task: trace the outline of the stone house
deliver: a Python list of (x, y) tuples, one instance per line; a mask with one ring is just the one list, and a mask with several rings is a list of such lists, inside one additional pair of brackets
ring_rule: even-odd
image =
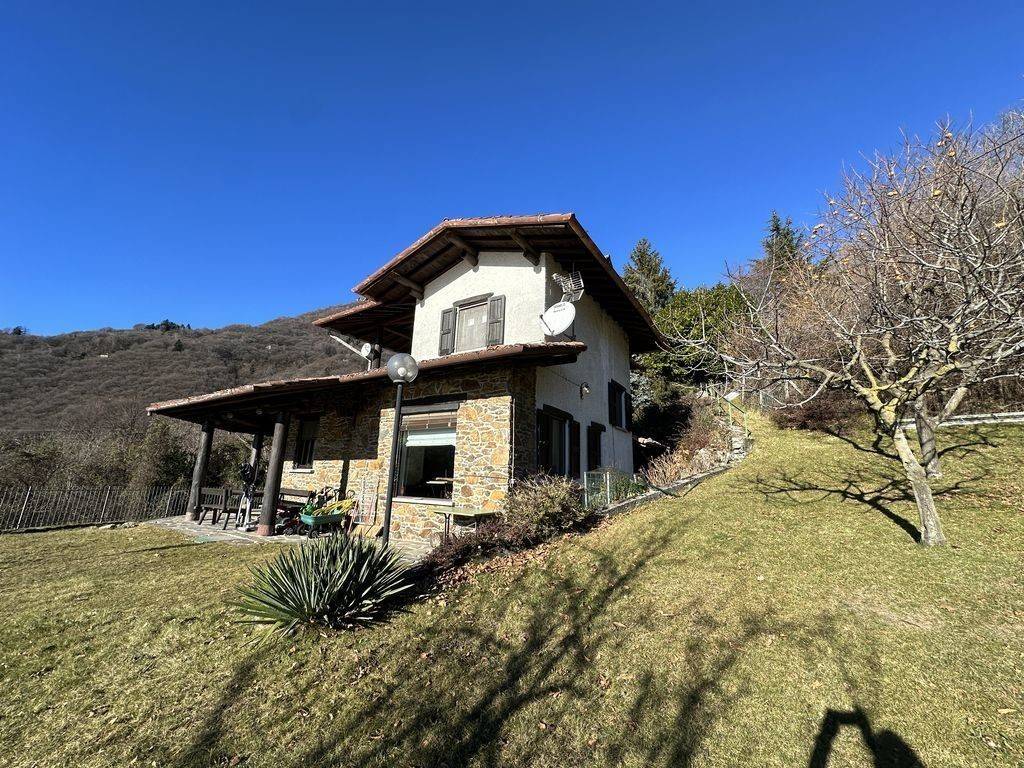
[[(200, 486), (214, 429), (252, 434), (256, 458), (265, 435), (272, 439), (265, 491), (276, 496), (280, 488), (315, 489), (326, 485), (356, 494), (363, 519), (379, 517), (390, 477), (395, 479), (391, 537), (396, 543), (419, 550), (432, 546), (445, 531), (498, 509), (515, 478), (540, 470), (580, 478), (585, 471), (610, 466), (631, 474), (633, 468), (629, 381), (630, 355), (655, 349), (660, 339), (651, 319), (572, 213), (444, 221), (353, 288), (360, 300), (314, 323), (368, 345), (368, 370), (344, 375), (265, 382), (151, 405), (147, 412), (200, 423), (203, 436), (196, 466), (190, 510), (198, 510)], [(381, 362), (388, 351), (411, 353), (421, 366), (419, 376), (404, 392), (397, 471), (389, 467), (396, 391)], [(584, 293), (574, 302), (575, 320), (557, 337), (539, 321), (545, 310), (563, 297), (559, 278), (582, 277)], [(274, 533), (274, 505), (264, 505), (258, 531)]]

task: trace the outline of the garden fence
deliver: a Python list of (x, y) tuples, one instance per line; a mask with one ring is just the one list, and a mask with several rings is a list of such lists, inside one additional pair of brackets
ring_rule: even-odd
[(18, 531), (81, 525), (134, 522), (184, 514), (188, 500), (188, 488), (179, 486), (143, 487), (104, 486), (100, 487), (0, 487), (0, 532)]
[(633, 476), (613, 468), (602, 468), (584, 473), (584, 502), (587, 509), (598, 510), (603, 509), (619, 502), (647, 492), (648, 488), (645, 483)]

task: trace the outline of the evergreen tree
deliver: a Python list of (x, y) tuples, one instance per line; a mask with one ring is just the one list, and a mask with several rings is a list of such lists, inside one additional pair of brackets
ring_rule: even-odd
[(624, 282), (630, 287), (645, 308), (653, 316), (662, 310), (671, 300), (676, 290), (676, 284), (669, 271), (665, 266), (659, 253), (646, 238), (641, 238), (633, 249), (623, 273)]
[(773, 209), (766, 229), (767, 235), (762, 242), (766, 258), (775, 259), (777, 264), (783, 266), (806, 258), (802, 253), (804, 241), (804, 233), (799, 233), (793, 225), (791, 218), (784, 219)]

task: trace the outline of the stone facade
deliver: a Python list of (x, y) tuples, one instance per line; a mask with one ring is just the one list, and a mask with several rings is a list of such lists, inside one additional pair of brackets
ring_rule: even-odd
[[(443, 536), (447, 516), (453, 532), (473, 523), (473, 518), (456, 516), (459, 511), (497, 511), (503, 503), (513, 477), (532, 470), (535, 460), (535, 368), (491, 367), (464, 373), (425, 377), (406, 387), (404, 403), (411, 404), (428, 399), (449, 397), (458, 403), (452, 501), (413, 502), (396, 499), (392, 511), (391, 537), (397, 544), (422, 552), (437, 544)], [(353, 490), (359, 502), (362, 522), (381, 523), (386, 492), (394, 414), (394, 386), (389, 384), (366, 385), (343, 402), (330, 403), (318, 413), (320, 420), (312, 469), (294, 468), (295, 446), (301, 414), (294, 415), (290, 425), (282, 487), (311, 490), (326, 486)]]

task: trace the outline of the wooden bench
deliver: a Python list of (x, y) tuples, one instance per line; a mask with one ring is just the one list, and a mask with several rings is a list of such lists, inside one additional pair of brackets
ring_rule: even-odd
[[(243, 490), (224, 487), (203, 487), (200, 494), (200, 515), (197, 523), (202, 524), (209, 513), (213, 526), (223, 517), (223, 526), (225, 530), (232, 516), (238, 521), (244, 501), (244, 494)], [(300, 509), (309, 498), (310, 491), (304, 489), (280, 488), (277, 506), (285, 506), (292, 509)], [(256, 491), (253, 495), (252, 516), (258, 519), (262, 502), (262, 491)]]
[(202, 487), (200, 491), (200, 514), (198, 520), (200, 525), (204, 522), (207, 514), (211, 514), (211, 520), (212, 524), (216, 525), (221, 514), (227, 513), (228, 509), (229, 488)]

